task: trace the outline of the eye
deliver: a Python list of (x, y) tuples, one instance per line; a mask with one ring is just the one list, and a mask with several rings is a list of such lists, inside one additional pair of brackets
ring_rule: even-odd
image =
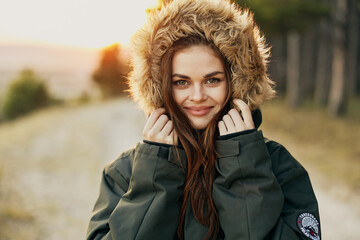
[(206, 82), (208, 84), (215, 84), (220, 82), (221, 80), (218, 78), (209, 78), (211, 79), (207, 79)]
[(188, 81), (184, 80), (176, 80), (178, 81), (174, 81), (173, 84), (179, 86), (184, 86), (188, 85)]

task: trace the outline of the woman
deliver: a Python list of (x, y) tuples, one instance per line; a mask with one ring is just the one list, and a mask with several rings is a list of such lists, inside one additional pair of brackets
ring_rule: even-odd
[(150, 15), (146, 26), (134, 36), (133, 71), (130, 77), (130, 90), (134, 98), (149, 116), (143, 131), (144, 141), (105, 167), (99, 195), (88, 228), (87, 239), (320, 239), (320, 231), (318, 207), (307, 172), (287, 151), (282, 145), (264, 138), (258, 128), (261, 122), (260, 104), (274, 95), (273, 84), (266, 74), (266, 65), (269, 52), (249, 12), (239, 9), (228, 1), (192, 0), (175, 0)]

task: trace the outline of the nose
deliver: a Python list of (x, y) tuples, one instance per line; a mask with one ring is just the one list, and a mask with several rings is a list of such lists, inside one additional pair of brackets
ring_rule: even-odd
[(197, 102), (200, 102), (206, 100), (207, 96), (205, 90), (203, 86), (199, 84), (194, 84), (191, 90), (191, 93), (189, 97), (189, 100)]

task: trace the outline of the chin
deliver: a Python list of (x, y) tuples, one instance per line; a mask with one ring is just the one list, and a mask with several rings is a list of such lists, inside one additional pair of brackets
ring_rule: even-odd
[(193, 124), (194, 129), (201, 130), (205, 129), (207, 127), (210, 122), (211, 121), (204, 121), (206, 122), (202, 121), (203, 122), (192, 121), (192, 126)]

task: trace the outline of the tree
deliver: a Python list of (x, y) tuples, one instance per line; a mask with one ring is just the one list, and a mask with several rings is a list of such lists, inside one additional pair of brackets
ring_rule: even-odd
[(290, 106), (295, 108), (299, 106), (300, 102), (300, 86), (301, 88), (300, 81), (300, 35), (296, 32), (291, 32), (287, 34), (287, 72), (286, 76), (287, 82), (286, 90), (287, 98), (288, 103)]
[(101, 91), (104, 98), (108, 98), (118, 96), (124, 93), (128, 87), (126, 83), (126, 77), (129, 71), (129, 67), (125, 59), (120, 59), (119, 55), (120, 51), (120, 47), (119, 44), (114, 44), (102, 50), (100, 63), (98, 67), (94, 72), (92, 76), (93, 81), (99, 86)]
[(334, 47), (332, 66), (332, 72), (331, 85), (329, 99), (329, 108), (330, 112), (333, 116), (337, 116), (341, 115), (345, 113), (346, 100), (346, 92), (345, 69), (345, 56), (346, 52), (345, 47), (345, 28), (347, 8), (347, 2), (342, 0), (336, 0), (335, 9), (335, 16), (334, 14), (335, 22), (334, 43)]
[[(271, 39), (282, 39), (274, 37), (274, 35), (285, 35), (287, 40), (282, 42), (287, 47), (274, 46), (280, 49), (286, 49), (285, 54), (279, 52), (275, 53), (277, 57), (285, 56), (285, 60), (272, 58), (276, 63), (285, 64), (286, 87), (279, 86), (280, 89), (286, 89), (287, 100), (290, 106), (295, 107), (299, 106), (303, 97), (308, 96), (312, 93), (311, 88), (312, 82), (314, 82), (312, 78), (315, 78), (313, 61), (314, 57), (314, 43), (308, 41), (314, 38), (315, 31), (306, 31), (313, 28), (314, 22), (329, 14), (329, 10), (327, 6), (319, 1), (307, 0), (237, 0), (239, 5), (249, 7), (254, 13), (255, 19), (260, 26), (263, 32), (269, 35), (273, 35)], [(285, 81), (282, 81), (283, 75), (274, 69), (272, 72), (278, 74), (272, 77), (281, 79), (280, 84)], [(280, 69), (278, 65), (277, 69)]]
[(50, 99), (47, 88), (45, 84), (42, 80), (38, 78), (32, 70), (23, 70), (19, 75), (19, 77), (12, 82), (9, 86), (8, 91), (6, 92), (2, 109), (3, 118), (11, 120), (48, 105), (50, 103)]
[(348, 89), (351, 95), (353, 96), (357, 94), (358, 86), (357, 79), (359, 71), (358, 70), (359, 46), (359, 0), (348, 0), (349, 7), (348, 8), (348, 30), (347, 51), (347, 67), (346, 71), (349, 82)]
[(330, 82), (331, 76), (332, 46), (331, 42), (332, 38), (331, 25), (329, 19), (322, 19), (318, 26), (317, 35), (317, 53), (315, 79), (315, 84), (314, 89), (315, 87), (314, 98), (315, 102), (320, 106), (325, 107), (328, 103), (328, 99)]
[(263, 31), (267, 34), (271, 34), (286, 33), (290, 31), (302, 32), (320, 18), (329, 14), (329, 10), (327, 6), (317, 1), (311, 0), (235, 0), (239, 5), (248, 7), (254, 14), (255, 19)]

